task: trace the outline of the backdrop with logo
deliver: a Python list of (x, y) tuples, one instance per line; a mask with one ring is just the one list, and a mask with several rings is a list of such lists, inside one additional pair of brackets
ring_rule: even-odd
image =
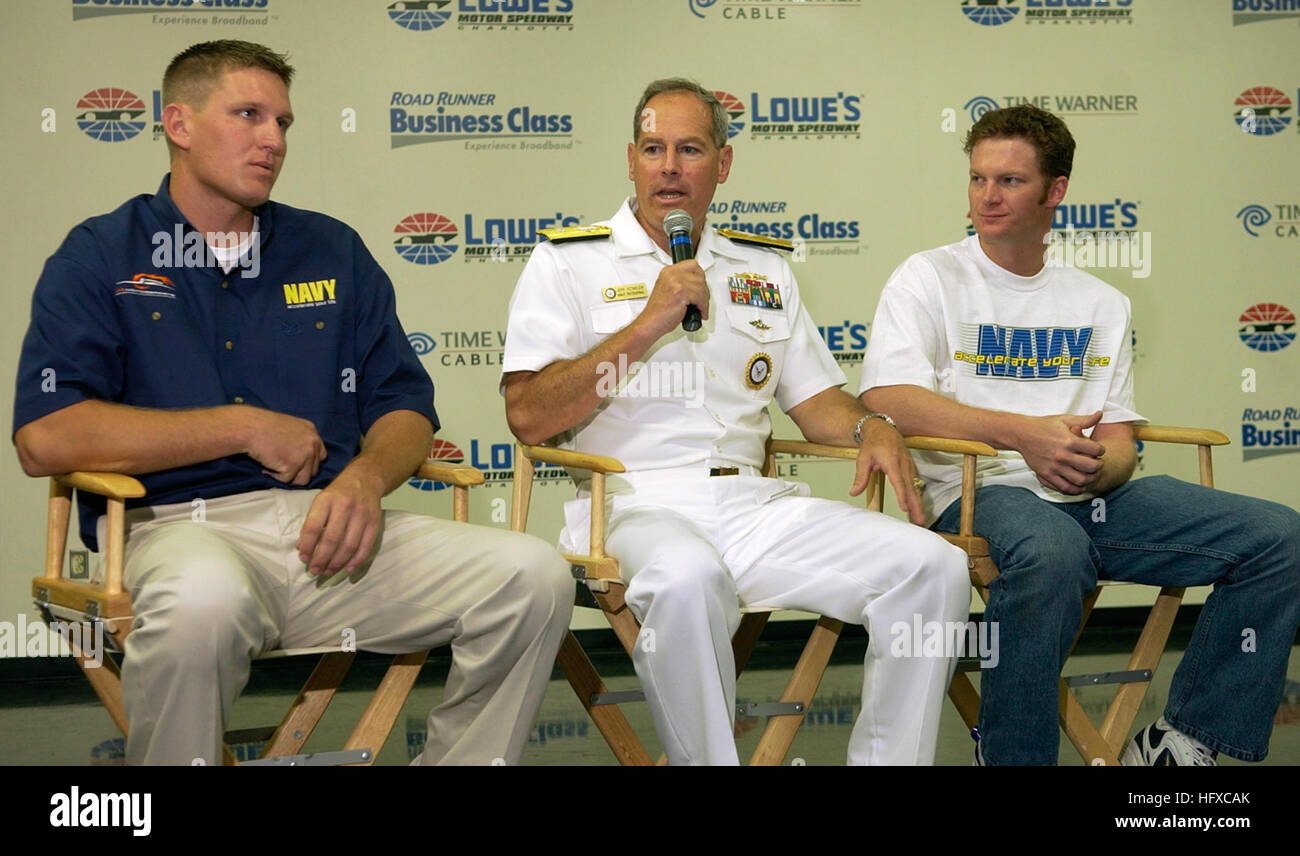
[[(13, 402), (15, 369), (33, 287), (44, 261), (75, 223), (156, 188), (167, 167), (158, 89), (168, 59), (194, 41), (245, 38), (289, 52), (298, 70), (288, 157), (274, 196), (285, 203), (331, 213), (355, 227), (395, 283), (402, 322), (437, 386), (439, 456), (483, 468), (489, 480), (471, 499), (473, 521), (505, 528), (515, 455), (497, 389), (508, 299), (539, 228), (606, 219), (630, 190), (625, 154), (639, 92), (653, 78), (685, 74), (716, 90), (730, 113), (735, 168), (714, 199), (711, 222), (795, 240), (794, 269), (819, 328), (855, 391), (877, 298), (891, 271), (910, 253), (959, 240), (968, 233), (962, 136), (984, 110), (1030, 101), (1064, 116), (1078, 141), (1073, 179), (1054, 226), (1074, 239), (1062, 261), (1085, 267), (1132, 297), (1139, 409), (1156, 423), (1215, 427), (1234, 439), (1215, 459), (1220, 487), (1300, 505), (1300, 346), (1294, 345), (1300, 230), (1298, 0), (929, 0), (923, 3), (810, 0), (11, 0), (3, 4), (4, 129), (0, 165), (5, 191), (0, 399)], [(24, 475), (12, 453), (0, 457), (0, 620), (30, 612), (27, 582), (42, 566), (45, 484)], [(555, 471), (542, 471), (530, 530), (553, 541), (571, 485)], [(809, 481), (821, 496), (844, 496), (851, 477), (845, 465), (815, 460), (784, 460), (783, 473)], [(390, 506), (447, 515), (451, 497), (437, 485), (415, 483), (392, 494)], [(1148, 447), (1140, 467), (1195, 479), (1193, 455)], [(1084, 250), (1080, 235), (1122, 235), (1102, 253)], [(795, 433), (782, 415), (777, 434)]]

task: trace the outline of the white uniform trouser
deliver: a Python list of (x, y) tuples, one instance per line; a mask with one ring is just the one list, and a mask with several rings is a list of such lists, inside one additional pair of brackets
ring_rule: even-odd
[(319, 492), (275, 489), (206, 500), (201, 514), (187, 502), (130, 511), (125, 576), (133, 600), (134, 625), (127, 639), (122, 681), (129, 724), (127, 761), (134, 764), (221, 764), (221, 739), (235, 699), (248, 681), (251, 659), (269, 649), (341, 645), (354, 639), (356, 648), (384, 653), (412, 652), (451, 643), (453, 656), (443, 702), (429, 716), (427, 741), (421, 763), (468, 764), (515, 763), (525, 744), (570, 617), (574, 587), (567, 565), (551, 548), (532, 536), (386, 510), (377, 555), (352, 577), (340, 573), (323, 582), (307, 573), (297, 554), (296, 542), (310, 503)]
[[(706, 469), (640, 472), (610, 479), (607, 548), (628, 584), (626, 601), (643, 626), (633, 657), (661, 742), (671, 764), (737, 764), (738, 759), (733, 736), (735, 676), (731, 639), (740, 622), (740, 606), (770, 606), (808, 611), (865, 626), (869, 634), (860, 715), (850, 737), (849, 764), (932, 764), (942, 704), (955, 662), (951, 657), (892, 657), (890, 633), (896, 622), (965, 621), (971, 592), (964, 553), (928, 530), (841, 502), (809, 498), (806, 485), (748, 475), (709, 477)], [(588, 498), (567, 503), (563, 549), (586, 549)]]

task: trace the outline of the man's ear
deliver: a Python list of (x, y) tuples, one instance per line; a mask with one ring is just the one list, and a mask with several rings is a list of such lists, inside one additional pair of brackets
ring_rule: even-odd
[(162, 112), (162, 124), (169, 141), (179, 149), (188, 150), (190, 146), (190, 140), (188, 124), (191, 113), (183, 104), (173, 103), (167, 105)]
[(1061, 203), (1065, 196), (1068, 186), (1069, 179), (1065, 176), (1058, 176), (1050, 183), (1045, 204), (1054, 208)]

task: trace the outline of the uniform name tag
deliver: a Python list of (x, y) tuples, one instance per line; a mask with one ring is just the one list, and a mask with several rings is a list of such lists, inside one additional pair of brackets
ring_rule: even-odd
[(770, 282), (764, 277), (755, 273), (739, 273), (729, 277), (729, 293), (732, 304), (753, 306), (763, 308), (779, 310), (783, 308), (778, 284)]
[(602, 292), (603, 299), (605, 303), (648, 297), (648, 291), (645, 283), (636, 283), (604, 288)]

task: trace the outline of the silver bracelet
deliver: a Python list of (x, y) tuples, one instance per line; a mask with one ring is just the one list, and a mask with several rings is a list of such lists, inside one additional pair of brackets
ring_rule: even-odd
[(861, 446), (862, 442), (861, 429), (866, 421), (873, 418), (880, 418), (892, 427), (896, 429), (897, 427), (893, 419), (883, 413), (872, 411), (868, 411), (856, 423), (853, 433), (853, 437), (856, 445)]

